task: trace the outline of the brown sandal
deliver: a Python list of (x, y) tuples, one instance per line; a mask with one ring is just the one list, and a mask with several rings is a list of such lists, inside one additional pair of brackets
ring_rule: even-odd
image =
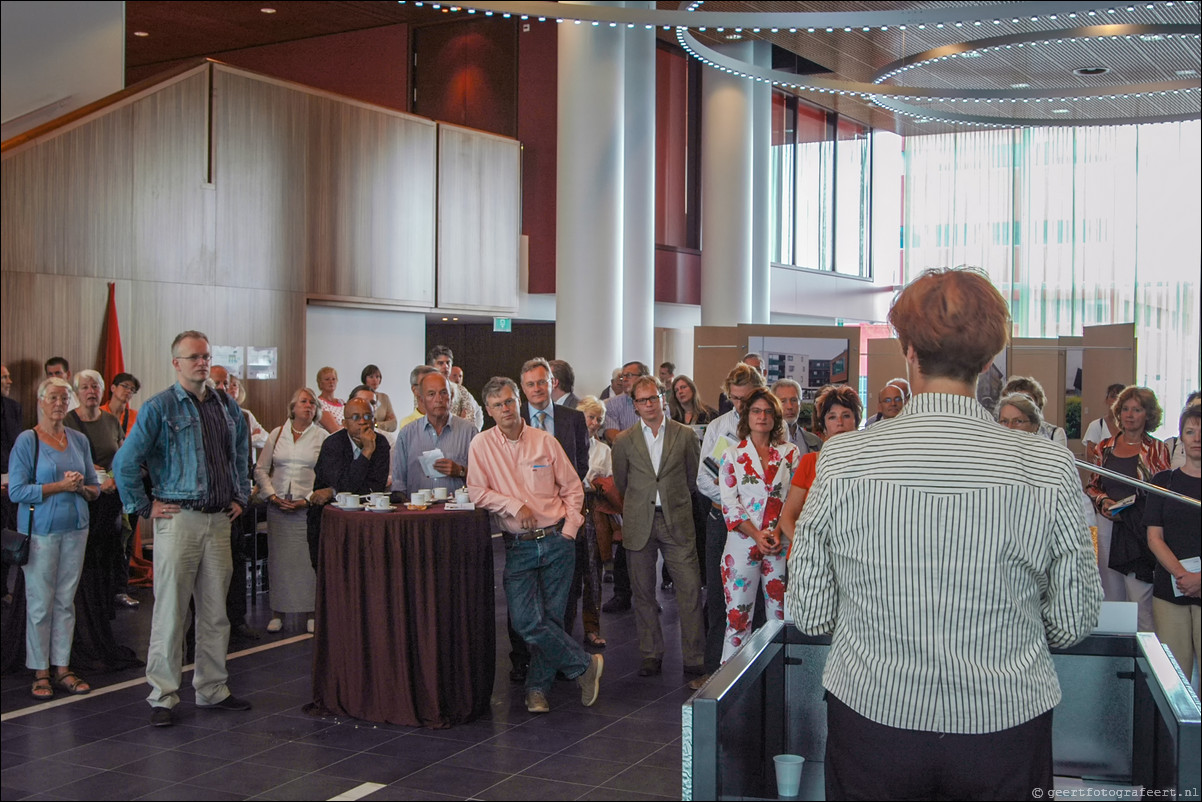
[(585, 635), (585, 644), (588, 646), (599, 649), (604, 649), (607, 644), (604, 638), (602, 638), (598, 632), (587, 632)]
[(71, 694), (76, 695), (84, 695), (90, 693), (92, 689), (89, 683), (82, 679), (72, 671), (69, 670), (65, 672), (57, 675), (54, 679), (54, 684)]
[(35, 677), (31, 690), (31, 695), (35, 700), (42, 701), (48, 700), (52, 698), (54, 693), (49, 676), (43, 677)]

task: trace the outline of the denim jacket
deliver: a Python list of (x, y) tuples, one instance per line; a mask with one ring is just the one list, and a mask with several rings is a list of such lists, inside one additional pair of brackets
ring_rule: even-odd
[[(204, 498), (207, 481), (200, 413), (179, 382), (148, 399), (139, 410), (135, 425), (114, 458), (113, 473), (126, 512), (146, 511), (152, 502), (145, 492), (140, 469), (144, 464), (149, 472), (155, 498), (166, 501), (199, 501)], [(245, 419), (235, 401), (224, 393), (218, 393), (225, 406), (231, 453), (234, 460), (234, 500), (245, 508), (250, 494), (249, 476), (243, 468), (248, 462), (249, 438)]]

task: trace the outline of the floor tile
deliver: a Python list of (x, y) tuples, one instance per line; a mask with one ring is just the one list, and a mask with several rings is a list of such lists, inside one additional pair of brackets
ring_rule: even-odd
[(585, 736), (578, 734), (552, 729), (548, 727), (541, 728), (529, 727), (517, 727), (495, 737), (491, 742), (497, 745), (513, 748), (524, 749), (549, 753), (557, 752), (581, 740)]
[(474, 796), (483, 790), (508, 778), (508, 773), (491, 772), (462, 767), (436, 764), (399, 780), (394, 785), (458, 796), (462, 798)]
[(363, 798), (372, 802), (401, 802), (409, 800), (430, 800), (434, 802), (442, 800), (461, 800), (465, 797), (433, 792), (426, 790), (401, 787), (394, 784), (386, 787)]
[(354, 753), (347, 750), (300, 742), (290, 742), (276, 746), (247, 758), (246, 762), (286, 768), (303, 768), (309, 771), (315, 771), (349, 757)]
[(231, 802), (244, 799), (242, 795), (234, 793), (222, 792), (185, 783), (179, 783), (154, 790), (135, 799), (142, 800), (161, 800), (165, 802), (172, 802), (176, 801), (185, 802), (192, 800), (196, 802)]
[(208, 735), (188, 743), (184, 748), (191, 753), (232, 761), (249, 759), (258, 754), (286, 742), (281, 739), (235, 732), (225, 732)]
[(418, 734), (410, 734), (372, 748), (368, 751), (381, 754), (422, 761), (428, 764), (434, 763), (470, 747), (470, 745), (450, 740), (433, 738)]
[(44, 792), (55, 791), (58, 787), (103, 773), (100, 769), (72, 764), (56, 760), (43, 760), (30, 761), (10, 768), (5, 767), (0, 773), (0, 785), (11, 792), (15, 791), (21, 796)]
[(229, 763), (223, 759), (194, 753), (186, 746), (185, 749), (164, 751), (126, 764), (120, 767), (119, 771), (123, 773), (153, 777), (177, 783), (190, 780), (196, 776), (221, 767)]
[(569, 755), (557, 754), (521, 771), (523, 775), (563, 781), (590, 786), (597, 786), (601, 785), (629, 768), (628, 764), (619, 762)]
[(172, 784), (172, 781), (159, 778), (107, 771), (52, 789), (54, 793), (64, 795), (70, 798), (92, 800), (128, 800), (132, 798)]
[(125, 741), (108, 739), (91, 742), (80, 747), (60, 753), (55, 759), (77, 764), (102, 769), (112, 769), (159, 754), (162, 750), (157, 748), (135, 745)]
[(661, 745), (656, 743), (628, 740), (599, 734), (575, 743), (563, 750), (562, 754), (566, 754), (633, 764), (655, 752)]
[(460, 766), (512, 774), (517, 773), (547, 758), (547, 754), (543, 752), (505, 747), (490, 742), (473, 746), (442, 761), (440, 765)]
[(359, 752), (336, 763), (330, 764), (319, 770), (321, 774), (353, 780), (356, 784), (366, 782), (389, 784), (425, 768), (428, 764), (424, 761), (414, 760), (365, 752)]
[(680, 771), (682, 759), (681, 743), (677, 742), (666, 745), (642, 760), (639, 764)]
[(352, 780), (320, 774), (308, 774), (258, 795), (254, 799), (271, 800), (326, 800), (350, 790), (360, 784)]
[(191, 780), (192, 784), (220, 791), (241, 793), (244, 798), (262, 793), (304, 775), (305, 771), (245, 763), (233, 763), (198, 776)]
[(590, 790), (591, 786), (581, 785), (536, 777), (518, 775), (512, 777), (478, 793), (475, 798), (487, 800), (531, 800), (550, 799), (573, 800)]
[(638, 792), (644, 792), (672, 797), (679, 799), (681, 795), (681, 771), (639, 764), (630, 768), (603, 784), (602, 787)]

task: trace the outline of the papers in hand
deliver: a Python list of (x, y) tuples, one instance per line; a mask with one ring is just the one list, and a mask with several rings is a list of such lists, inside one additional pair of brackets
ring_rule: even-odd
[(1129, 508), (1135, 504), (1137, 495), (1133, 494), (1129, 496), (1117, 501), (1109, 508), (1108, 512), (1112, 515), (1116, 515)]
[(434, 463), (438, 460), (443, 459), (444, 455), (441, 449), (436, 448), (428, 451), (424, 451), (419, 458), (419, 463), (425, 476), (432, 479), (445, 478), (445, 476), (434, 468)]
[[(1188, 572), (1193, 573), (1197, 573), (1202, 570), (1202, 557), (1191, 557), (1178, 560), (1183, 568)], [(1174, 596), (1179, 597), (1185, 595), (1179, 588), (1175, 580), (1171, 580)]]

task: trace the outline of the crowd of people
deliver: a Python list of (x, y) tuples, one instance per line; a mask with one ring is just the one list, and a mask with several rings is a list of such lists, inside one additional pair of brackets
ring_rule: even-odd
[[(953, 587), (977, 571), (997, 569), (1026, 594), (999, 520), (1029, 508), (1052, 556), (1049, 578), (1079, 583), (1045, 639), (1054, 645), (1080, 640), (1097, 620), (1091, 580), (1111, 599), (1138, 602), (1140, 629), (1155, 630), (1189, 674), (1199, 652), (1198, 511), (1095, 473), (1082, 493), (1062, 429), (1043, 420), (1044, 390), (1032, 377), (1010, 377), (994, 410), (982, 409), (971, 393), (977, 375), (1006, 342), (996, 301), (967, 270), (926, 275), (900, 295), (890, 316), (905, 349), (911, 379), (889, 379), (867, 421), (859, 394), (842, 384), (817, 391), (807, 426), (803, 387), (787, 377), (768, 384), (759, 354), (747, 354), (728, 372), (716, 407), (707, 406), (697, 385), (667, 361), (656, 372), (637, 359), (617, 368), (600, 396), (576, 396), (574, 370), (566, 361), (531, 358), (514, 378), (494, 377), (473, 398), (449, 348), (436, 345), (408, 377), (415, 412), (400, 419), (376, 365), (366, 365), (349, 397), (340, 399), (335, 369), (318, 370), (315, 389), (296, 388), (282, 424), (266, 430), (245, 407), (245, 388), (217, 365), (205, 334), (186, 330), (170, 346), (177, 382), (133, 409), (141, 384), (128, 372), (115, 377), (106, 403), (102, 376), (88, 369), (72, 377), (65, 359), (51, 358), (38, 391), (38, 426), (23, 432), (7, 368), (2, 371), (7, 524), (33, 534), (31, 556), (23, 570), (26, 617), (24, 657), (36, 699), (91, 690), (72, 666), (73, 652), (95, 666), (127, 665), (135, 656), (116, 644), (109, 626), (115, 607), (138, 605), (128, 592), (130, 532), (140, 518), (153, 527), (155, 596), (147, 666), (153, 724), (172, 725), (191, 600), (194, 604), (196, 704), (212, 710), (246, 710), (251, 705), (230, 692), (225, 662), (230, 633), (231, 528), (256, 497), (266, 505), (272, 634), (284, 630), (293, 615), (312, 633), (322, 508), (340, 493), (392, 492), (404, 500), (420, 489), (466, 490), (504, 538), (512, 681), (524, 684), (527, 710), (544, 714), (557, 673), (577, 682), (586, 707), (598, 699), (606, 649), (602, 614), (634, 610), (643, 677), (662, 673), (666, 649), (656, 588), (674, 591), (685, 674), (695, 689), (743, 646), (758, 619), (783, 619), (787, 587), (800, 628), (825, 632), (841, 624), (826, 676), (846, 738), (833, 747), (859, 753), (853, 738), (881, 739), (861, 721), (914, 730), (947, 725), (862, 694), (866, 643), (885, 626), (931, 628), (932, 621), (902, 621), (879, 605), (908, 594), (925, 604), (922, 587), (878, 585), (926, 570), (918, 542), (897, 536), (903, 524), (943, 556)], [(1164, 414), (1150, 389), (1114, 385), (1107, 414), (1088, 427), (1084, 440), (1091, 461), (1110, 470), (1199, 498), (1201, 428), (1197, 393), (1179, 418), (1179, 437), (1169, 445), (1151, 436)], [(1002, 709), (1014, 692), (1049, 710), (1048, 662), (1039, 658), (1022, 684), (995, 690)], [(935, 315), (917, 293), (951, 293), (977, 315), (972, 334)], [(1081, 534), (1096, 526), (1090, 580), (1079, 574)], [(948, 492), (933, 502), (910, 480), (917, 460), (927, 482)], [(964, 731), (984, 732), (1022, 722), (984, 715)], [(959, 526), (974, 514), (976, 543), (964, 545)], [(871, 605), (847, 600), (860, 592), (879, 597)], [(910, 682), (920, 684), (926, 668), (913, 666)], [(981, 660), (1006, 663), (987, 649)]]

